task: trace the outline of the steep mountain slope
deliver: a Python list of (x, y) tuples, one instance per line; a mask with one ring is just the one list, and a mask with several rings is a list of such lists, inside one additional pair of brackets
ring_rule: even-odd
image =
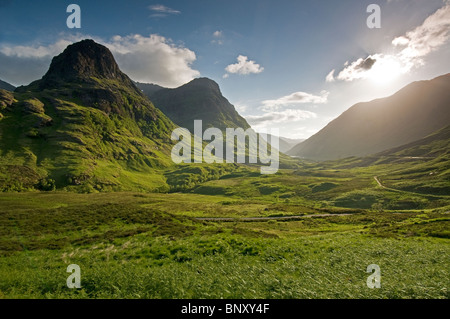
[(392, 167), (389, 174), (380, 177), (386, 186), (407, 191), (437, 195), (450, 195), (450, 125), (424, 138), (402, 146), (379, 153), (374, 156), (378, 165), (388, 164)]
[(450, 161), (450, 125), (449, 125), (423, 138), (410, 143), (386, 150), (375, 154), (362, 157), (351, 157), (341, 160), (334, 161), (337, 163), (341, 163), (343, 168), (356, 167), (366, 167), (374, 165), (387, 164), (399, 164), (410, 163), (415, 161), (428, 162), (439, 158), (440, 161)]
[(0, 80), (0, 89), (7, 90), (7, 91), (11, 91), (11, 92), (15, 90), (15, 87), (12, 85), (4, 81)]
[(419, 193), (434, 195), (450, 195), (450, 125), (433, 133), (426, 137), (416, 141), (375, 154), (359, 158), (353, 157), (334, 161), (324, 162), (323, 165), (330, 165), (336, 169), (342, 170), (351, 169), (366, 171), (377, 175), (377, 179), (382, 182), (383, 187), (387, 187), (394, 190), (395, 192), (399, 190), (408, 192)]
[(343, 158), (351, 156), (363, 156), (376, 153), (418, 140), (450, 124), (450, 73), (429, 81), (421, 81), (410, 84), (392, 96), (370, 102), (357, 104), (349, 109), (319, 132), (306, 141), (298, 145), (289, 151), (289, 155), (316, 160), (329, 160)]
[(43, 78), (24, 87), (18, 87), (14, 93), (0, 91), (0, 111), (3, 115), (0, 121), (0, 190), (36, 188), (44, 189), (54, 187), (73, 186), (108, 190), (131, 189), (155, 190), (166, 185), (162, 175), (152, 174), (154, 168), (171, 166), (170, 151), (173, 144), (169, 137), (175, 125), (150, 102), (125, 74), (121, 72), (109, 50), (91, 40), (85, 40), (67, 47), (65, 51), (53, 59), (50, 68)]
[(150, 98), (153, 94), (160, 90), (165, 89), (164, 87), (154, 84), (142, 83), (138, 82), (134, 82), (134, 83), (146, 96)]
[(391, 149), (381, 152), (375, 155), (381, 157), (396, 157), (400, 158), (404, 157), (417, 158), (432, 158), (437, 157), (443, 155), (450, 155), (450, 125), (426, 137), (416, 141)]
[(203, 120), (203, 128), (213, 127), (220, 128), (223, 132), (227, 128), (239, 128), (248, 129), (250, 127), (246, 120), (240, 116), (236, 110), (222, 94), (217, 83), (207, 78), (198, 78), (176, 89), (166, 89), (160, 90), (150, 96), (154, 104), (176, 124), (193, 132), (194, 124), (194, 120)]
[[(241, 128), (245, 130), (252, 129), (245, 119), (237, 112), (232, 104), (223, 96), (217, 83), (211, 79), (205, 78), (198, 78), (178, 88), (172, 89), (159, 89), (160, 87), (150, 84), (138, 84), (138, 87), (146, 93), (156, 90), (153, 94), (149, 94), (148, 96), (156, 106), (176, 124), (181, 127), (186, 128), (193, 134), (194, 132), (194, 120), (203, 120), (203, 130), (212, 127), (219, 128), (223, 133), (225, 138), (227, 128)], [(285, 168), (297, 167), (297, 161), (282, 153), (279, 153), (280, 167)], [(223, 154), (226, 154), (226, 148), (224, 143)], [(246, 145), (246, 155), (249, 152), (248, 145)], [(283, 143), (282, 138), (279, 143)]]

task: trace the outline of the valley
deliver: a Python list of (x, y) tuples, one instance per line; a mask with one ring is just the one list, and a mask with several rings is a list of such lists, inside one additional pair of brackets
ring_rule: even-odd
[[(205, 128), (252, 130), (250, 126), (222, 94), (217, 83), (202, 77), (174, 89), (133, 81), (120, 70), (111, 52), (92, 40), (83, 40), (68, 47), (52, 60), (49, 70), (41, 79), (11, 91), (0, 90), (0, 298), (21, 298), (232, 299), (272, 299), (377, 298), (384, 299), (449, 298), (450, 232), (450, 127), (448, 123), (448, 74), (431, 81), (413, 83), (392, 97), (354, 106), (307, 141), (281, 138), (281, 145), (293, 158), (269, 146), (271, 155), (277, 155), (278, 170), (273, 174), (261, 175), (261, 167), (256, 163), (214, 163), (201, 156), (202, 140), (187, 153), (186, 163), (175, 164), (170, 154), (177, 143), (170, 137), (181, 126), (194, 129), (195, 120), (202, 120)], [(379, 265), (382, 274), (381, 289), (368, 289), (366, 268), (373, 264)], [(72, 264), (80, 265), (81, 289), (68, 289), (66, 267)], [(418, 120), (411, 125), (397, 122), (405, 114)], [(419, 99), (405, 93), (428, 92)], [(248, 145), (237, 153), (252, 155)], [(437, 99), (431, 108), (426, 97)], [(198, 140), (198, 134), (187, 138)], [(390, 111), (394, 116), (386, 120)]]
[[(385, 168), (334, 169), (335, 164), (310, 164), (298, 170), (283, 170), (273, 175), (259, 175), (256, 168), (242, 166), (216, 179), (198, 183), (182, 192), (157, 193), (135, 192), (81, 194), (65, 192), (0, 193), (0, 277), (0, 295), (5, 298), (258, 298), (448, 298), (449, 279), (446, 267), (449, 263), (450, 196), (425, 193), (394, 192), (378, 185), (373, 175), (384, 176), (382, 182), (391, 183)], [(82, 272), (82, 289), (70, 292), (65, 286), (65, 267), (70, 264), (79, 264)], [(381, 266), (383, 290), (367, 290), (365, 267), (373, 262)]]

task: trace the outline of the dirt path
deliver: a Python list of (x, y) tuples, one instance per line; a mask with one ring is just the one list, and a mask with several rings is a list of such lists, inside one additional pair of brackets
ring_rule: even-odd
[(401, 190), (396, 189), (387, 187), (383, 185), (380, 181), (377, 176), (374, 176), (374, 179), (380, 187), (386, 190), (395, 192), (400, 193), (412, 194), (418, 196), (430, 197), (435, 198), (439, 198), (437, 199), (448, 197), (450, 196), (444, 195), (440, 195), (426, 194), (413, 192)]
[(383, 186), (379, 180), (377, 176), (374, 177), (374, 178), (378, 185), (381, 187), (386, 189), (388, 187)]
[(291, 216), (268, 217), (249, 217), (235, 218), (219, 217), (215, 218), (213, 217), (195, 218), (196, 220), (203, 221), (212, 221), (235, 222), (245, 222), (258, 221), (281, 220), (293, 220), (309, 218), (322, 217), (343, 216), (347, 216), (352, 214), (317, 214), (313, 215)]

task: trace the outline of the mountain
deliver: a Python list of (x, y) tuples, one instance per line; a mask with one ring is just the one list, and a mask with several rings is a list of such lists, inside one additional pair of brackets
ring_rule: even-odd
[(416, 161), (424, 161), (429, 162), (436, 159), (440, 161), (449, 161), (450, 157), (450, 125), (449, 125), (425, 137), (410, 143), (386, 150), (375, 154), (362, 157), (350, 157), (336, 162), (342, 164), (341, 168), (358, 167), (367, 167), (372, 165), (385, 164), (395, 164), (410, 163)]
[[(282, 137), (278, 137), (279, 141), (279, 147), (278, 147), (281, 152), (286, 153), (290, 150), (295, 146), (304, 141), (305, 140), (299, 139), (293, 139)], [(266, 134), (260, 133), (266, 141), (271, 145), (271, 141), (274, 136), (270, 134)]]
[(390, 164), (390, 166), (395, 168), (391, 174), (386, 174), (380, 177), (386, 186), (406, 191), (436, 195), (450, 195), (450, 125), (426, 137), (408, 144), (379, 153), (373, 156), (377, 160), (374, 164)]
[(171, 166), (170, 152), (173, 145), (170, 135), (175, 126), (134, 84), (127, 75), (121, 72), (111, 52), (105, 47), (90, 40), (84, 40), (69, 46), (59, 55), (53, 58), (49, 69), (42, 79), (28, 85), (17, 88), (15, 92), (0, 91), (0, 172), (0, 190), (17, 190), (33, 188), (66, 187), (78, 187), (82, 189), (113, 190), (133, 189), (154, 190), (166, 185), (163, 177), (154, 173), (154, 169)]
[[(174, 89), (162, 89), (152, 84), (138, 84), (139, 88), (146, 93), (156, 88), (156, 92), (148, 96), (156, 106), (176, 124), (181, 127), (186, 128), (192, 133), (194, 132), (194, 120), (203, 120), (203, 130), (212, 127), (220, 129), (225, 134), (227, 128), (241, 128), (245, 130), (252, 129), (247, 122), (235, 109), (235, 108), (222, 94), (218, 84), (213, 80), (206, 78), (197, 78), (182, 86)], [(288, 168), (297, 167), (297, 161), (282, 153), (279, 154), (281, 168)], [(279, 144), (286, 148), (285, 144), (281, 138)], [(226, 148), (224, 143), (223, 154), (226, 154)], [(249, 151), (246, 144), (247, 152)], [(290, 140), (286, 139), (287, 143)]]
[(165, 89), (164, 87), (154, 84), (142, 83), (138, 82), (134, 82), (134, 83), (147, 97), (151, 98), (151, 96), (155, 93), (160, 90)]
[(8, 83), (1, 80), (0, 81), (0, 89), (7, 90), (7, 91), (11, 91), (11, 92), (15, 90), (15, 87), (12, 85)]
[(203, 128), (215, 127), (225, 131), (226, 128), (240, 128), (247, 129), (251, 127), (244, 118), (239, 115), (232, 104), (223, 96), (217, 83), (207, 78), (198, 78), (178, 88), (172, 89), (164, 89), (160, 90), (149, 96), (154, 104), (176, 124), (193, 132), (194, 126), (194, 120), (203, 120)]
[(450, 123), (450, 73), (428, 81), (415, 82), (402, 89), (392, 96), (370, 102), (357, 104), (353, 106), (315, 135), (295, 147), (287, 153), (292, 156), (316, 160), (330, 160), (354, 156), (364, 156), (376, 153), (421, 139), (446, 126)]
[(450, 180), (450, 125), (449, 125), (425, 137), (410, 143), (397, 147), (372, 155), (359, 158), (354, 157), (327, 163), (333, 163), (335, 168), (341, 169), (345, 169), (357, 167), (370, 167), (371, 172), (378, 172), (378, 181), (382, 181), (384, 187), (410, 192), (434, 195), (448, 195), (450, 192), (450, 185), (448, 181)]
[(433, 133), (426, 137), (416, 141), (409, 143), (405, 145), (384, 151), (374, 155), (380, 157), (389, 157), (401, 159), (404, 158), (420, 159), (421, 158), (435, 158), (444, 155), (450, 155), (450, 125)]

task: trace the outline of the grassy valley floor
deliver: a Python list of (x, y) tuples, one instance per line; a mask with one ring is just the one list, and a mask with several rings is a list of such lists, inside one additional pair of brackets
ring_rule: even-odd
[[(0, 298), (266, 298), (449, 298), (450, 276), (449, 214), (443, 209), (432, 209), (393, 211), (335, 207), (300, 198), (293, 197), (288, 201), (273, 194), (250, 199), (231, 195), (119, 193), (76, 194), (62, 192), (0, 193)], [(68, 290), (66, 267), (74, 263), (81, 267), (81, 289)], [(368, 289), (366, 282), (367, 278), (366, 267), (375, 263), (381, 267), (381, 289)], [(251, 216), (299, 216), (293, 220), (277, 219), (244, 222), (238, 218)], [(203, 217), (234, 217), (234, 221), (199, 220)], [(373, 187), (378, 187), (372, 177)]]

